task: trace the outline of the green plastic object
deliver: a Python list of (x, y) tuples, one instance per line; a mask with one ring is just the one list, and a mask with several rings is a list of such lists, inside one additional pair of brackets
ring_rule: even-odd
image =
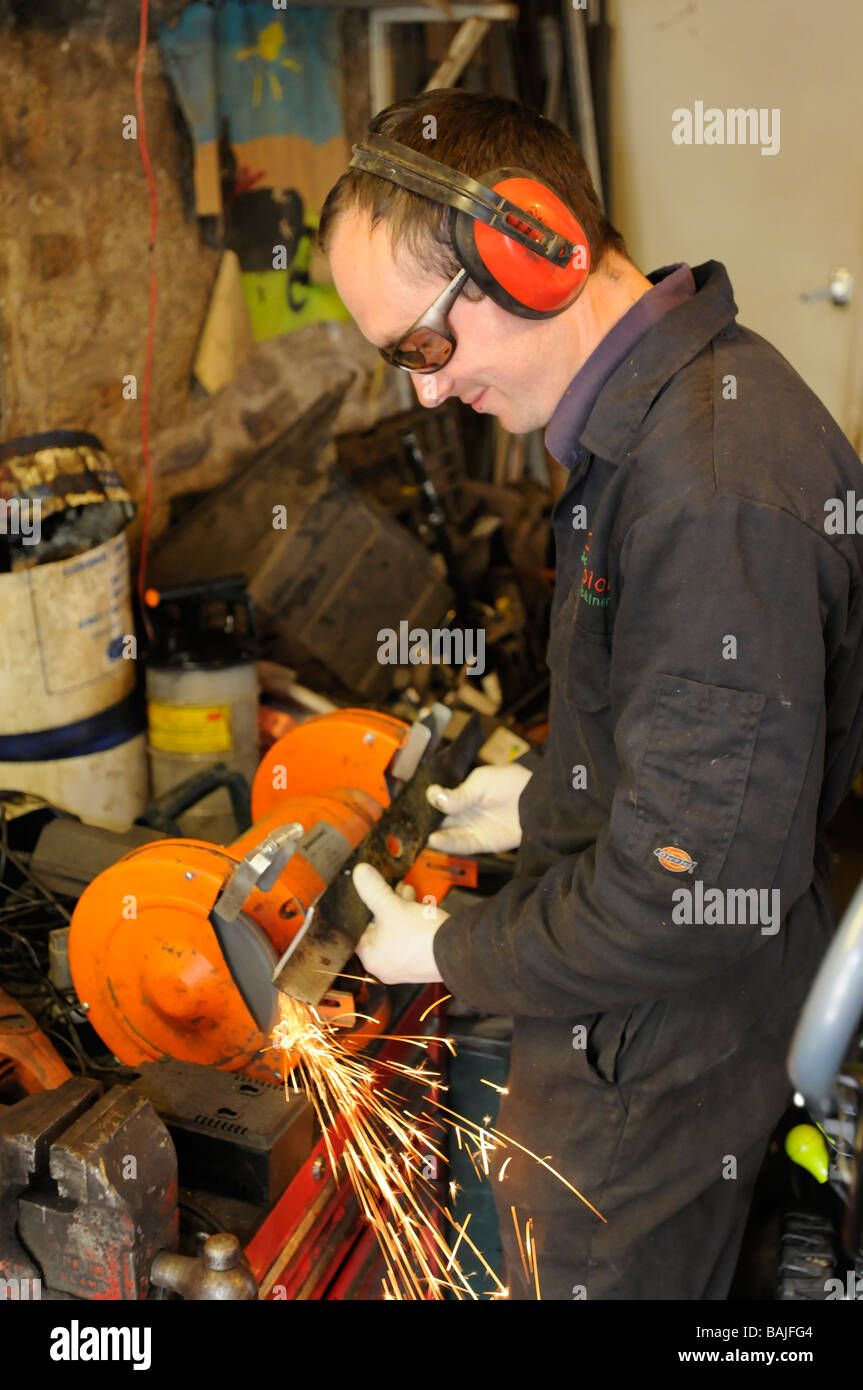
[(809, 1124), (801, 1124), (792, 1128), (786, 1137), (785, 1144), (786, 1153), (797, 1164), (812, 1174), (819, 1183), (825, 1183), (828, 1177), (829, 1163), (827, 1146), (823, 1136), (819, 1129)]

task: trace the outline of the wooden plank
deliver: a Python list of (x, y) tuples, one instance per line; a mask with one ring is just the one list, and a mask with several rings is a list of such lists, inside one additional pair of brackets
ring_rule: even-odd
[[(446, 22), (448, 17), (439, 11), (418, 5), (376, 6), (370, 9), (369, 30), (371, 111), (375, 114), (391, 104), (395, 100), (392, 58), (387, 26), (394, 23)], [(514, 21), (518, 19), (518, 5), (505, 3), (473, 4), (454, 3), (450, 6), (452, 19), (459, 22), (471, 19)]]
[[(370, 10), (375, 9), (393, 9), (401, 7), (404, 0), (315, 0), (315, 6), (336, 9)], [(449, 6), (448, 0), (428, 0), (423, 8), (428, 10), (428, 18), (439, 18), (452, 20), (453, 16), (447, 13)], [(309, 0), (278, 0), (278, 4), (274, 4), (274, 9), (308, 8)]]
[(373, 6), (372, 13), (378, 12), (387, 23), (414, 23), (460, 21), (473, 17), (479, 17), (491, 20), (517, 20), (519, 11), (517, 4), (509, 3), (454, 3), (451, 7), (453, 15), (449, 16), (421, 5)]
[(424, 91), (430, 91), (454, 86), (480, 46), (491, 26), (491, 21), (474, 16), (465, 20), (460, 26), (449, 47), (448, 53), (426, 84)]

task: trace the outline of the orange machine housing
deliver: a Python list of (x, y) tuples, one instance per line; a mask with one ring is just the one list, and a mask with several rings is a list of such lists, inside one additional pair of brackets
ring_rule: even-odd
[[(274, 1051), (248, 1011), (222, 955), (209, 916), (226, 881), (247, 854), (277, 827), (297, 821), (307, 830), (324, 822), (353, 847), (359, 844), (390, 799), (385, 772), (411, 727), (389, 716), (351, 709), (310, 719), (277, 741), (264, 757), (252, 788), (253, 827), (227, 847), (189, 839), (162, 839), (135, 850), (100, 874), (81, 896), (71, 922), (69, 960), (74, 986), (93, 1027), (118, 1059), (130, 1065), (169, 1057), (270, 1080), (282, 1074), (283, 1056)], [(298, 848), (268, 892), (254, 889), (242, 908), (272, 948), (274, 962), (282, 956), (328, 881)], [(474, 864), (425, 850), (408, 877), (420, 898), (432, 893), (439, 902), (453, 883), (476, 883)], [(346, 1044), (358, 1047), (385, 1027), (390, 1013), (385, 990), (365, 988), (359, 1012), (371, 1015), (343, 1033)]]
[(12, 1103), (23, 1096), (62, 1085), (72, 1074), (28, 1011), (16, 1000), (0, 988), (0, 1103)]

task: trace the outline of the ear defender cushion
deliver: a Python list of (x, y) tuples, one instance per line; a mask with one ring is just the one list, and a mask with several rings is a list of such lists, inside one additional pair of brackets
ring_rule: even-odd
[(576, 251), (569, 265), (560, 268), (499, 231), (457, 209), (450, 209), (450, 230), (454, 249), (473, 280), (501, 307), (520, 317), (543, 319), (560, 313), (577, 298), (587, 280), (590, 268), (589, 242), (575, 215), (553, 191), (527, 171), (515, 168), (502, 168), (483, 175), (479, 181), (537, 218), (575, 244)]

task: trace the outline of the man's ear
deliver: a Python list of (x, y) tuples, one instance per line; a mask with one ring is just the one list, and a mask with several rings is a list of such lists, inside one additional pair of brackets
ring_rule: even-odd
[(472, 303), (479, 302), (488, 297), (485, 291), (472, 280), (470, 280), (462, 292), (463, 297)]

